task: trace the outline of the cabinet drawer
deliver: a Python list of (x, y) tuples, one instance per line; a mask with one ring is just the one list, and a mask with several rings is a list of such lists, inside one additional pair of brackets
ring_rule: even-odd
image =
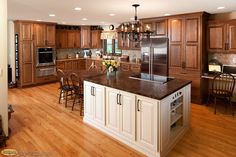
[(141, 69), (140, 65), (132, 64), (131, 63), (130, 68), (131, 72), (134, 73), (140, 73), (140, 69)]
[(51, 76), (40, 77), (36, 77), (35, 80), (36, 83), (42, 83), (53, 82), (57, 80), (57, 77), (54, 75), (49, 75)]

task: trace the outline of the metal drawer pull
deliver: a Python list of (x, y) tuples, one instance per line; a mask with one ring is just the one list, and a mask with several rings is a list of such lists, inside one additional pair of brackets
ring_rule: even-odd
[(137, 105), (137, 110), (139, 113), (140, 109), (140, 100), (138, 98)]

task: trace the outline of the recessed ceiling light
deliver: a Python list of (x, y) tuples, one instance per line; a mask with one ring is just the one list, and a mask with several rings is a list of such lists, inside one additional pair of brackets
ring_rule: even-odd
[(223, 6), (221, 6), (216, 8), (219, 10), (226, 8)]
[(41, 20), (35, 20), (38, 21), (43, 21)]
[(103, 21), (100, 23), (104, 24), (106, 22)]
[(109, 16), (115, 16), (115, 14), (114, 13), (110, 13)]
[(62, 24), (66, 24), (66, 22), (62, 22)]
[(170, 16), (172, 14), (167, 13), (165, 14), (163, 15), (165, 16)]
[(133, 21), (135, 19), (132, 17), (129, 19)]
[(86, 24), (81, 24), (84, 25)]
[(74, 10), (79, 11), (82, 9), (79, 7), (75, 7)]
[(89, 20), (86, 18), (81, 19), (84, 21)]
[(55, 17), (55, 14), (49, 14), (50, 17)]

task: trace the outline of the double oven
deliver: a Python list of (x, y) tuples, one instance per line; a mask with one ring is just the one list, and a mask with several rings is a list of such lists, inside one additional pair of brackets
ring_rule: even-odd
[(51, 47), (40, 47), (36, 48), (36, 53), (35, 57), (36, 61), (36, 77), (38, 77), (54, 75), (56, 74), (56, 52), (55, 48)]

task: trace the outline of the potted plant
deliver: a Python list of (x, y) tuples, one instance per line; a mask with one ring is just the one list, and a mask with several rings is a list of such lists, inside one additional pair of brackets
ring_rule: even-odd
[(118, 64), (120, 63), (115, 60), (105, 60), (102, 62), (105, 67), (106, 67), (106, 71), (108, 76), (111, 75), (115, 75), (117, 70), (119, 69), (117, 68), (121, 65)]

